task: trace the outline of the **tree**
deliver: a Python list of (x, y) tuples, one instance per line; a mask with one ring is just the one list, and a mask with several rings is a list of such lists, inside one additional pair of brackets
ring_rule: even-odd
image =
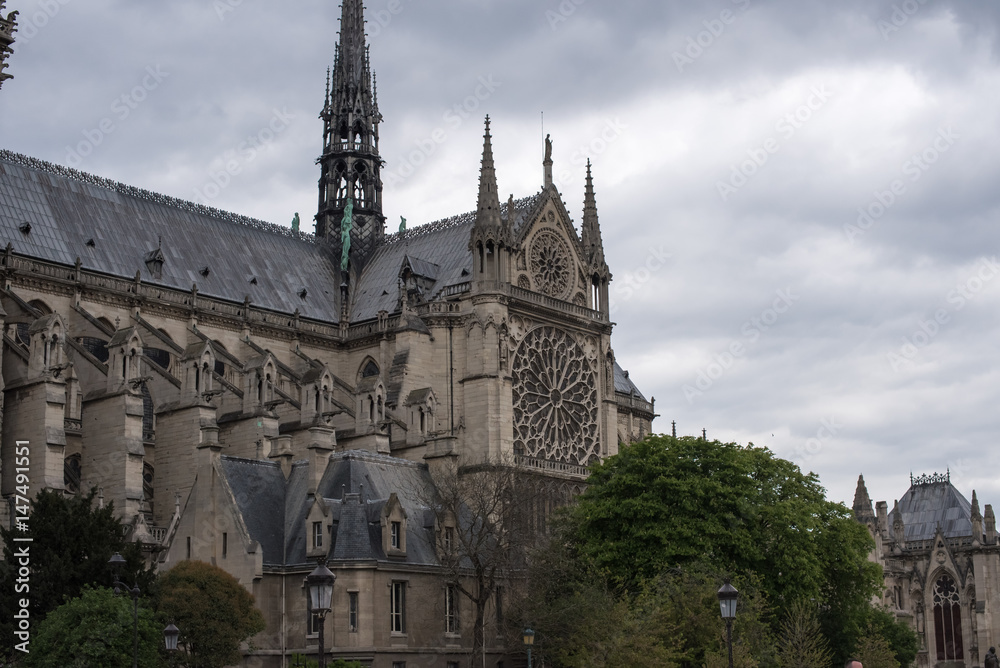
[(161, 576), (159, 584), (159, 612), (164, 619), (171, 620), (180, 630), (178, 648), (185, 658), (181, 661), (189, 668), (221, 668), (241, 661), (240, 644), (266, 628), (263, 616), (254, 604), (254, 597), (242, 587), (236, 579), (220, 568), (200, 561), (183, 561)]
[(781, 624), (778, 640), (778, 660), (780, 668), (814, 668), (818, 666), (829, 666), (832, 662), (832, 654), (829, 649), (829, 644), (823, 635), (814, 602), (798, 601), (789, 608)]
[(538, 487), (530, 475), (512, 461), (499, 461), (460, 469), (456, 465), (439, 473), (435, 478), (436, 498), (426, 500), (428, 506), (434, 509), (437, 528), (437, 550), (451, 585), (472, 603), (474, 614), (472, 625), (473, 650), (470, 659), (470, 667), (481, 665), (485, 650), (484, 623), (488, 606), (495, 599), (499, 588), (510, 583), (512, 574), (526, 568), (526, 549), (533, 539), (531, 519), (539, 501)]
[(869, 624), (863, 636), (859, 639), (855, 655), (865, 668), (900, 668), (900, 662), (896, 659), (887, 639), (881, 635), (874, 624)]
[(795, 464), (775, 457), (768, 449), (689, 437), (657, 436), (626, 447), (594, 468), (586, 490), (571, 513), (569, 539), (579, 554), (621, 591), (638, 591), (647, 580), (672, 567), (703, 561), (724, 572), (758, 575), (762, 594), (771, 607), (781, 610), (798, 600), (814, 599), (821, 605), (823, 629), (837, 655), (849, 651), (848, 637), (834, 637), (834, 629), (858, 625), (868, 613), (870, 597), (877, 592), (881, 582), (880, 568), (867, 560), (872, 539), (844, 505), (828, 502), (815, 474), (803, 474)]
[[(98, 665), (104, 668), (129, 668), (133, 664), (134, 636), (133, 602), (130, 596), (115, 595), (111, 589), (85, 587), (80, 596), (68, 601), (51, 612), (38, 627), (30, 645), (30, 653), (24, 656), (22, 664), (27, 668), (91, 668)], [(138, 626), (139, 639), (138, 652), (138, 665), (158, 666), (158, 649), (162, 642), (162, 627), (156, 622), (151, 608), (142, 598), (139, 603)]]
[[(140, 545), (125, 541), (125, 529), (112, 504), (99, 508), (95, 505), (96, 490), (92, 489), (87, 495), (68, 496), (61, 492), (50, 490), (41, 491), (32, 501), (27, 533), (0, 527), (0, 535), (4, 543), (4, 561), (0, 563), (0, 610), (15, 610), (15, 599), (24, 597), (24, 593), (15, 591), (18, 564), (14, 554), (26, 544), (15, 543), (14, 538), (27, 536), (32, 538), (30, 545), (30, 580), (29, 613), (35, 624), (67, 600), (79, 596), (85, 586), (110, 586), (113, 580), (108, 561), (116, 551), (127, 560), (121, 578), (130, 585), (137, 584), (144, 593), (149, 591), (155, 578), (153, 571), (146, 568)], [(1, 653), (11, 652), (15, 644), (14, 628), (10, 615), (0, 617), (0, 647), (9, 648)]]
[(915, 631), (905, 622), (899, 620), (888, 610), (878, 607), (873, 607), (870, 611), (867, 621), (864, 627), (868, 632), (885, 639), (888, 643), (896, 660), (902, 668), (909, 668), (913, 663), (919, 651), (919, 639)]

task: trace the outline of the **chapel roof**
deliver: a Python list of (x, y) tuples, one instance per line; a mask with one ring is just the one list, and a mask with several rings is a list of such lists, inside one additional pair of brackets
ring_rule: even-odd
[(911, 477), (911, 486), (899, 501), (898, 505), (905, 529), (905, 540), (910, 541), (926, 540), (933, 539), (939, 526), (946, 538), (972, 536), (971, 513), (971, 504), (950, 482), (950, 475), (936, 475), (930, 476)]

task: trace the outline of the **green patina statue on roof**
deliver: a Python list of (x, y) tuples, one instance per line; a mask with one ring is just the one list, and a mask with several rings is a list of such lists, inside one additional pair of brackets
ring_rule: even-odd
[(351, 240), (351, 236), (353, 208), (353, 202), (351, 198), (347, 198), (344, 214), (341, 223), (341, 238), (342, 248), (341, 267), (342, 271), (346, 271), (348, 266)]

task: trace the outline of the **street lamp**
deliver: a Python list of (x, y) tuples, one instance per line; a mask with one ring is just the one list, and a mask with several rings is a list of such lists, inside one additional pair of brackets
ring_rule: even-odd
[(163, 633), (165, 642), (166, 651), (176, 651), (177, 649), (179, 633), (179, 629), (172, 622), (164, 629)]
[(324, 624), (326, 614), (330, 611), (334, 584), (336, 577), (326, 566), (325, 560), (320, 560), (316, 568), (307, 576), (306, 580), (312, 612), (318, 615), (319, 621), (319, 668), (326, 668), (324, 640)]
[(733, 668), (732, 637), (732, 626), (736, 613), (738, 595), (738, 591), (730, 583), (729, 578), (726, 578), (723, 586), (718, 590), (717, 595), (720, 605), (722, 617), (726, 620), (727, 634), (727, 640), (729, 659), (729, 668)]
[(531, 650), (533, 645), (535, 633), (532, 629), (526, 628), (523, 632), (523, 644), (525, 645), (527, 652), (527, 664), (528, 668), (532, 668)]
[[(138, 600), (141, 593), (136, 583), (129, 591), (133, 601), (134, 632), (133, 655), (133, 668), (137, 668), (138, 644)], [(121, 593), (124, 584), (120, 579), (121, 568), (126, 564), (126, 560), (117, 551), (110, 559), (108, 563), (112, 570), (113, 576), (114, 591), (116, 595)]]

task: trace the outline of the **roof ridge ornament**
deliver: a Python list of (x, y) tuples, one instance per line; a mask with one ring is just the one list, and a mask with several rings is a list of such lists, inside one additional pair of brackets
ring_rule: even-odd
[(936, 484), (946, 483), (950, 484), (950, 466), (943, 475), (936, 472), (932, 474), (925, 474), (915, 477), (911, 472), (910, 476), (911, 480), (911, 486), (929, 485)]

